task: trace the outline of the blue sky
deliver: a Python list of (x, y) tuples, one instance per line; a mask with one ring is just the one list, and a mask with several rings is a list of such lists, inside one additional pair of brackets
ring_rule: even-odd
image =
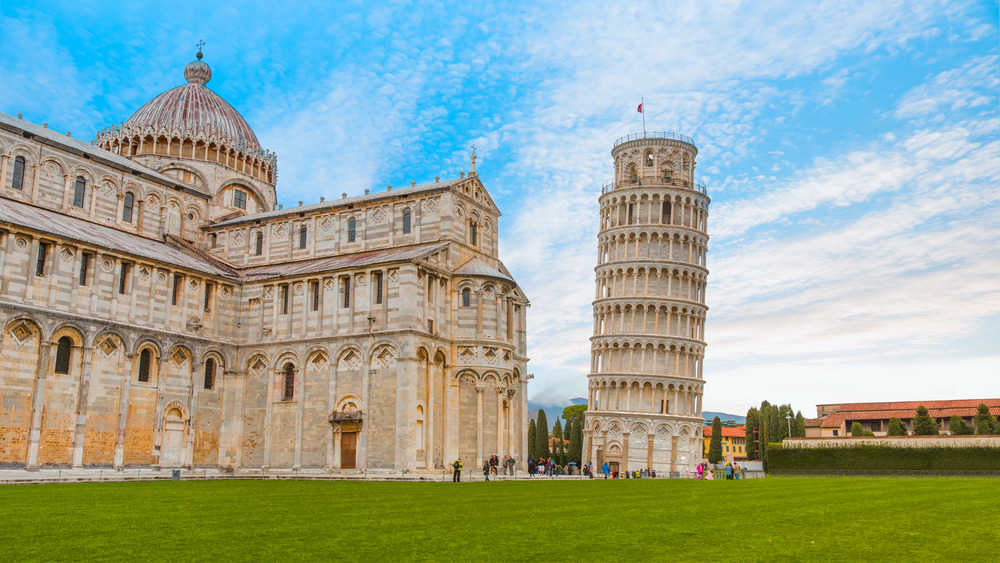
[(478, 146), (478, 172), (501, 209), (501, 256), (533, 302), (529, 314), (530, 396), (540, 404), (585, 395), (591, 331), (599, 190), (612, 173), (610, 150), (614, 139), (642, 129), (636, 105), (645, 98), (647, 129), (678, 131), (695, 138), (700, 150), (698, 170), (711, 195), (705, 410), (740, 412), (764, 399), (791, 403), (809, 416), (818, 402), (996, 397), (1000, 392), (1000, 44), (997, 2), (894, 1), (768, 2), (582, 2), (551, 4), (496, 2), (325, 2), (206, 4), (199, 2), (155, 3), (5, 2), (0, 8), (0, 110), (85, 138), (128, 117), (151, 97), (178, 84), (200, 38), (214, 74), (210, 86), (244, 114), (264, 146), (279, 153), (278, 199), (286, 205), (454, 176), (469, 169), (469, 145)]

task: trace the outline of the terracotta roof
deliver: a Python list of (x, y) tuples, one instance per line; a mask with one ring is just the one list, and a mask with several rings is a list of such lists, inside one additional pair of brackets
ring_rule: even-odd
[(76, 138), (66, 135), (19, 118), (0, 112), (0, 127), (20, 134), (27, 133), (36, 141), (55, 146), (72, 154), (83, 155), (98, 162), (110, 165), (120, 170), (125, 170), (155, 181), (159, 184), (183, 190), (188, 193), (208, 200), (208, 194), (181, 182), (175, 178), (169, 177), (117, 154)]
[(477, 258), (473, 257), (457, 268), (454, 273), (458, 275), (489, 277), (497, 278), (508, 281), (515, 282), (512, 278), (495, 268), (489, 266)]
[(991, 407), (1000, 407), (1000, 398), (988, 399), (947, 400), (921, 401), (883, 402), (851, 403), (834, 403), (817, 405), (818, 407), (827, 406), (838, 407), (836, 412), (855, 411), (902, 410), (914, 410), (921, 404), (929, 409), (940, 408), (970, 407), (974, 409), (980, 404), (984, 403)]
[[(745, 437), (746, 426), (739, 426), (737, 427), (722, 427), (722, 433), (723, 437)], [(703, 430), (703, 435), (706, 437), (711, 437), (713, 428), (712, 425), (706, 425)]]
[(232, 272), (212, 262), (160, 241), (153, 240), (74, 217), (5, 198), (0, 198), (0, 224), (7, 223), (46, 233), (130, 255), (144, 258), (223, 277), (233, 277)]
[(824, 419), (822, 418), (805, 418), (805, 427), (809, 428), (810, 427), (821, 427), (822, 423)]
[(283, 216), (297, 216), (297, 214), (336, 208), (338, 207), (370, 201), (408, 195), (445, 188), (460, 183), (468, 178), (461, 178), (453, 180), (442, 181), (363, 195), (332, 200), (262, 213), (241, 216), (236, 218), (218, 222), (207, 228), (226, 227), (242, 223), (275, 218)]
[[(985, 403), (990, 407), (990, 411), (994, 416), (1000, 415), (1000, 401), (994, 400), (975, 400), (973, 401), (937, 401), (897, 403), (904, 405), (915, 405), (911, 408), (899, 408), (880, 410), (857, 410), (839, 411), (832, 413), (823, 420), (822, 427), (827, 428), (839, 428), (848, 421), (875, 420), (887, 420), (894, 417), (904, 420), (912, 419), (916, 414), (916, 407), (920, 405), (927, 407), (930, 416), (936, 418), (949, 418), (953, 416), (968, 418), (975, 416), (978, 404)], [(961, 405), (948, 407), (948, 403), (974, 403), (974, 407)], [(945, 406), (930, 406), (933, 404)]]
[(255, 266), (243, 269), (243, 278), (248, 281), (255, 281), (269, 278), (291, 276), (367, 266), (372, 264), (413, 260), (423, 258), (448, 245), (448, 242), (427, 244), (346, 255), (332, 256), (293, 262)]

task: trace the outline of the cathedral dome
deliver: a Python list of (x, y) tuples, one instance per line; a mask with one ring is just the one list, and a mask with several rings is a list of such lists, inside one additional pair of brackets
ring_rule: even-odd
[(180, 127), (186, 129), (206, 130), (216, 135), (229, 139), (251, 151), (260, 149), (259, 142), (245, 119), (226, 101), (204, 85), (213, 77), (210, 67), (200, 59), (203, 53), (199, 52), (196, 59), (185, 67), (184, 74), (188, 83), (162, 93), (144, 105), (125, 122), (125, 126), (142, 128), (150, 125), (154, 127)]

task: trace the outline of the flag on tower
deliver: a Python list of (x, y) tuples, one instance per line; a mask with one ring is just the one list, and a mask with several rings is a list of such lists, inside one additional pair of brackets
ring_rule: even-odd
[(637, 109), (638, 114), (639, 113), (643, 113), (643, 103), (640, 103)]

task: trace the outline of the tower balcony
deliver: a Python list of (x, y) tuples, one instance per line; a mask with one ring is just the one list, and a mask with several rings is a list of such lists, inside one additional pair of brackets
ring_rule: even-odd
[(638, 187), (667, 188), (677, 188), (693, 190), (707, 196), (707, 188), (704, 182), (697, 178), (692, 181), (677, 178), (654, 176), (643, 176), (620, 181), (611, 180), (603, 185), (601, 193), (604, 194), (614, 190)]

